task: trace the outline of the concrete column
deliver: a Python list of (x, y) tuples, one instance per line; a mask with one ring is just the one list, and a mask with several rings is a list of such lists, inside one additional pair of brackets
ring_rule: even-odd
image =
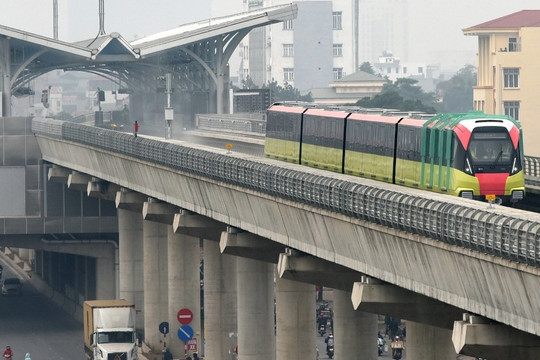
[(205, 347), (204, 350), (205, 360), (225, 360), (234, 359), (231, 353), (237, 345), (237, 316), (236, 275), (236, 266), (237, 258), (233, 256), (220, 253), (219, 242), (214, 241), (204, 240), (204, 320)]
[(410, 321), (406, 321), (406, 332), (405, 355), (407, 359), (427, 359), (450, 360), (455, 360), (457, 357), (452, 341), (452, 330), (445, 329), (422, 324)]
[(115, 266), (114, 251), (112, 251), (113, 256), (109, 257), (100, 257), (96, 258), (96, 299), (112, 299), (116, 298), (116, 285)]
[[(334, 300), (333, 305), (334, 315), (333, 330), (335, 346), (335, 356), (340, 359), (359, 360), (376, 360), (378, 357), (376, 343), (377, 326), (378, 322), (377, 315), (354, 310), (350, 292), (333, 289)], [(324, 356), (326, 349), (319, 349)]]
[(144, 276), (144, 327), (145, 335), (144, 340), (149, 347), (154, 351), (161, 351), (163, 348), (162, 339), (163, 335), (159, 331), (159, 324), (168, 319), (168, 308), (167, 303), (168, 299), (167, 282), (168, 284), (167, 269), (167, 226), (162, 224), (144, 220), (143, 225)]
[(316, 359), (316, 299), (315, 286), (310, 284), (298, 282), (277, 277), (276, 282), (276, 292), (277, 342), (277, 360), (296, 359)]
[(144, 327), (144, 276), (143, 253), (143, 222), (141, 212), (130, 211), (118, 208), (117, 210), (119, 239), (119, 294), (120, 298), (125, 299), (134, 303), (136, 310), (136, 326), (138, 334), (141, 334)]
[(168, 275), (169, 279), (168, 288), (168, 313), (170, 332), (168, 336), (167, 345), (175, 358), (183, 358), (184, 354), (184, 342), (178, 338), (178, 330), (182, 325), (179, 321), (177, 315), (180, 309), (186, 308), (192, 311), (193, 315), (193, 320), (188, 324), (194, 331), (194, 337), (197, 338), (198, 347), (201, 342), (201, 322), (200, 281), (200, 252), (199, 239), (190, 236), (174, 233), (172, 226), (168, 226)]
[(238, 291), (237, 295), (238, 311), (238, 360), (275, 360), (274, 312), (274, 285), (273, 280), (275, 269), (274, 264), (245, 258), (237, 257), (237, 283)]

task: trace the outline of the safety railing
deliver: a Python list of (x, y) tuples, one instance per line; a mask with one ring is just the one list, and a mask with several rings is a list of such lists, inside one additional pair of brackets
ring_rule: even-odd
[(279, 165), (262, 159), (252, 160), (242, 159), (224, 154), (141, 137), (135, 138), (130, 134), (61, 121), (35, 118), (32, 125), (33, 131), (37, 134), (66, 140), (133, 157), (134, 161), (144, 160), (186, 172), (229, 183), (375, 223), (411, 233), (429, 237), (437, 240), (528, 265), (540, 267), (540, 222), (529, 220), (526, 216), (520, 217), (514, 212), (506, 213), (505, 208), (484, 209), (450, 200), (446, 201), (407, 192), (406, 188), (399, 192), (325, 175), (310, 168), (303, 170), (283, 164)]

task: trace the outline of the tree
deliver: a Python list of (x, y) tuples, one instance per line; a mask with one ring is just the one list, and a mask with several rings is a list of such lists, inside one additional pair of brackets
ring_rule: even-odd
[(370, 62), (363, 62), (359, 68), (359, 70), (370, 74), (375, 75), (375, 72)]
[(395, 82), (385, 84), (380, 94), (375, 95), (372, 99), (366, 98), (360, 100), (355, 104), (362, 107), (375, 108), (396, 109), (402, 111), (419, 111), (431, 113), (436, 113), (436, 98), (434, 93), (425, 93), (420, 86), (416, 85), (418, 81), (410, 78), (399, 78)]
[(445, 112), (467, 112), (473, 108), (473, 88), (477, 82), (477, 73), (476, 68), (472, 65), (467, 65), (459, 70), (450, 80), (442, 82), (436, 87), (442, 94), (442, 110)]

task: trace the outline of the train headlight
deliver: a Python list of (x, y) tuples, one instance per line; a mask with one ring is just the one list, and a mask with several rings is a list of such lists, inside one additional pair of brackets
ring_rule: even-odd
[(473, 175), (472, 168), (468, 158), (466, 158), (466, 162), (464, 171), (468, 174)]
[(514, 158), (511, 171), (511, 175), (513, 175), (519, 172), (520, 170), (519, 166), (517, 166), (517, 158)]

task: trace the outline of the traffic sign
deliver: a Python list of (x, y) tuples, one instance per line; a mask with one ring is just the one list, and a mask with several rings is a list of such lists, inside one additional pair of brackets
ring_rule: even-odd
[(193, 315), (192, 311), (186, 308), (182, 308), (177, 314), (177, 318), (179, 322), (183, 325), (186, 325), (190, 323), (193, 319)]
[(198, 347), (197, 339), (198, 338), (194, 337), (188, 341), (187, 342), (187, 350), (193, 352), (197, 352), (198, 350), (197, 346)]
[(169, 333), (169, 323), (167, 322), (162, 322), (161, 324), (160, 322), (159, 329), (160, 333), (165, 334)]
[(188, 325), (184, 325), (180, 327), (178, 331), (178, 335), (179, 339), (185, 342), (191, 340), (194, 334), (194, 330)]

